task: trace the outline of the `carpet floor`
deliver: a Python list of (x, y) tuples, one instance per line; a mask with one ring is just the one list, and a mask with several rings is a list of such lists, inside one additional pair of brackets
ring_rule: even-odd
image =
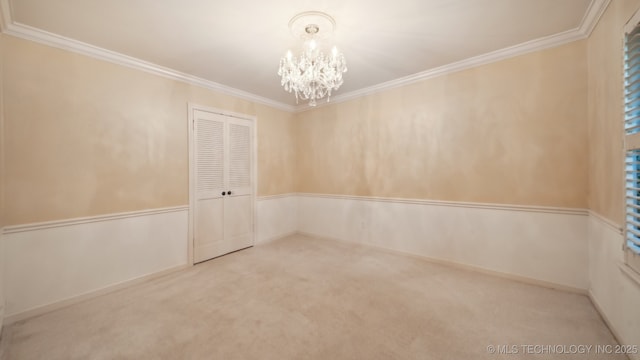
[(615, 345), (615, 339), (586, 296), (531, 285), (437, 264), (364, 246), (296, 235), (238, 252), (162, 277), (7, 326), (3, 332), (3, 358), (9, 359), (397, 359), (626, 359), (625, 355), (597, 354), (596, 345)]

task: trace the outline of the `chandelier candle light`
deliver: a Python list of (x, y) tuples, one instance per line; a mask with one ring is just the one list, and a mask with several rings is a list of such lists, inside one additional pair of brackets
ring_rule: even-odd
[(330, 55), (326, 56), (320, 49), (320, 44), (332, 34), (335, 28), (335, 21), (328, 15), (321, 12), (312, 11), (299, 14), (292, 18), (288, 25), (294, 36), (303, 40), (305, 49), (299, 57), (294, 57), (290, 50), (281, 60), (278, 73), (281, 77), (281, 84), (286, 91), (295, 93), (297, 103), (299, 99), (309, 100), (309, 106), (316, 106), (316, 101), (327, 96), (327, 101), (329, 101), (332, 91), (338, 90), (343, 82), (342, 74), (347, 71), (346, 62), (343, 54), (338, 52), (337, 48), (333, 47)]

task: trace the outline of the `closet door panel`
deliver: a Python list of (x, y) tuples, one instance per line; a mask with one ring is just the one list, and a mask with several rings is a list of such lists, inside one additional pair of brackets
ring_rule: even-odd
[(228, 188), (234, 195), (250, 195), (253, 191), (252, 159), (253, 155), (252, 148), (252, 125), (250, 121), (241, 119), (231, 118), (228, 121)]
[(224, 246), (224, 198), (222, 194), (225, 188), (225, 160), (226, 156), (225, 127), (225, 120), (218, 115), (195, 110), (194, 115), (195, 162), (196, 190), (194, 228), (194, 262), (201, 262), (222, 255), (221, 250)]
[(236, 250), (248, 247), (253, 245), (253, 218), (252, 201), (251, 196), (245, 195), (233, 195), (225, 199), (224, 224), (226, 241), (234, 245), (230, 246)]
[(199, 200), (196, 206), (196, 221), (194, 244), (194, 262), (201, 262), (224, 254), (224, 224), (224, 201), (221, 197), (216, 199), (211, 199)]
[(228, 188), (232, 193), (225, 198), (225, 236), (239, 248), (251, 246), (253, 242), (253, 184), (252, 163), (253, 159), (252, 144), (252, 123), (248, 120), (233, 118), (228, 118), (228, 129)]

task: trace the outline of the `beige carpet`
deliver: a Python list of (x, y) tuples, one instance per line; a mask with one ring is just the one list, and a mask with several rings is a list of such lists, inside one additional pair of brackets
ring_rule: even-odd
[[(431, 263), (366, 247), (296, 235), (288, 238), (225, 256), (173, 274), (9, 326), (4, 331), (4, 354), (7, 359), (519, 359), (626, 359), (622, 356), (595, 354), (595, 348), (588, 354), (537, 354), (545, 349), (525, 349), (522, 345), (567, 345), (563, 352), (573, 351), (568, 345), (616, 344), (614, 339), (587, 297), (525, 284)], [(491, 345), (508, 345), (510, 354), (492, 354), (486, 349)]]

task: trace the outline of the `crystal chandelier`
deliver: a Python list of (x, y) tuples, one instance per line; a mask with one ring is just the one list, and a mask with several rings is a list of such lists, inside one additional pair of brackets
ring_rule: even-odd
[(316, 106), (316, 100), (326, 97), (328, 102), (333, 91), (338, 90), (343, 82), (342, 74), (347, 71), (346, 62), (343, 54), (338, 52), (337, 48), (333, 47), (330, 55), (325, 55), (320, 48), (321, 41), (326, 39), (335, 29), (335, 20), (325, 13), (312, 11), (299, 14), (291, 19), (289, 26), (293, 35), (300, 38), (304, 41), (304, 51), (296, 58), (290, 51), (281, 59), (278, 73), (281, 77), (281, 84), (286, 91), (295, 93), (297, 103), (299, 99), (309, 100), (309, 106)]

